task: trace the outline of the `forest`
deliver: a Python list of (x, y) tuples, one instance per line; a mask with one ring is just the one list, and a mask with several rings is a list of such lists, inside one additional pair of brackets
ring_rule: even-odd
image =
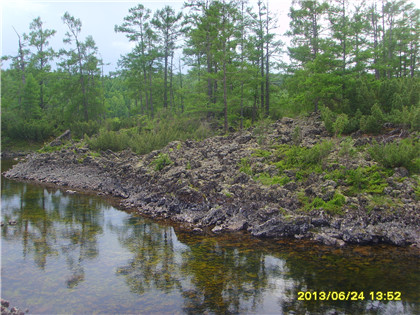
[(116, 72), (103, 74), (104, 62), (92, 37), (81, 38), (82, 21), (66, 12), (61, 18), (67, 29), (62, 48), (52, 47), (48, 44), (57, 32), (46, 27), (40, 16), (31, 22), (27, 33), (16, 33), (19, 48), (15, 55), (1, 57), (11, 62), (9, 69), (1, 69), (1, 137), (3, 148), (22, 143), (45, 143), (70, 128), (75, 139), (85, 139), (92, 149), (118, 151), (130, 147), (134, 152), (143, 154), (162, 147), (172, 140), (201, 139), (214, 134), (224, 134), (283, 117), (293, 117), (319, 110), (330, 135), (349, 134), (358, 130), (368, 134), (379, 134), (386, 122), (416, 131), (420, 131), (420, 81), (419, 77), (420, 51), (420, 10), (408, 0), (382, 0), (356, 1), (342, 0), (312, 1), (294, 0), (289, 10), (290, 24), (286, 34), (279, 34), (277, 16), (270, 11), (269, 2), (260, 1), (253, 8), (244, 0), (194, 0), (186, 2), (179, 13), (169, 6), (153, 12), (142, 4), (134, 5), (114, 31), (125, 35), (128, 42), (135, 44), (131, 52), (121, 57)]

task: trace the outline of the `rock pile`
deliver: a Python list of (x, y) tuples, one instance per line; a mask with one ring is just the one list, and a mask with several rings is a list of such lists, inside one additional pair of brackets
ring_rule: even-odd
[[(121, 204), (124, 208), (137, 210), (152, 217), (166, 218), (182, 223), (196, 233), (245, 231), (257, 237), (281, 237), (308, 238), (330, 245), (342, 246), (346, 243), (366, 244), (383, 242), (402, 246), (409, 245), (420, 245), (420, 223), (419, 204), (414, 191), (417, 184), (413, 178), (408, 177), (404, 169), (397, 170), (387, 179), (388, 184), (383, 193), (403, 201), (398, 206), (386, 204), (367, 209), (372, 196), (364, 192), (346, 199), (340, 214), (332, 214), (321, 207), (303, 211), (300, 195), (329, 201), (336, 192), (347, 188), (338, 180), (325, 180), (325, 174), (312, 173), (303, 181), (297, 180), (296, 170), (284, 170), (282, 175), (290, 177), (285, 184), (265, 185), (241, 170), (241, 164), (244, 159), (252, 163), (254, 171), (270, 175), (278, 172), (272, 164), (264, 162), (264, 157), (255, 156), (255, 150), (263, 148), (269, 150), (277, 145), (294, 144), (309, 148), (330, 138), (318, 115), (303, 119), (284, 118), (274, 124), (199, 141), (172, 142), (164, 148), (142, 156), (126, 151), (115, 153), (111, 151), (102, 152), (100, 157), (92, 156), (87, 148), (75, 145), (52, 153), (34, 154), (5, 174), (9, 178), (32, 180), (59, 185), (77, 190), (88, 190), (121, 198)], [(351, 169), (360, 166), (370, 167), (376, 163), (359, 154), (354, 157), (338, 155), (338, 149), (334, 149), (328, 158), (336, 160), (330, 166), (331, 170), (342, 165)], [(369, 137), (359, 136), (355, 142), (372, 141)]]

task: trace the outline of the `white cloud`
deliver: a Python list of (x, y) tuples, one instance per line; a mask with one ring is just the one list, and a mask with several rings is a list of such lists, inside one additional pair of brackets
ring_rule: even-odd
[(24, 0), (3, 0), (2, 2), (2, 6), (3, 14), (7, 14), (7, 11), (12, 10), (18, 10), (21, 12), (35, 12), (39, 13), (46, 12), (46, 6), (43, 2)]
[(111, 43), (112, 47), (114, 47), (123, 53), (127, 53), (131, 51), (135, 46), (136, 44), (133, 42), (125, 41), (121, 41), (117, 40), (119, 41), (114, 41)]

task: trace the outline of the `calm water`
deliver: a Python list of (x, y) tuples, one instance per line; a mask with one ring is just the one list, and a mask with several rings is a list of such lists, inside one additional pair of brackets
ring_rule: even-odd
[[(16, 225), (5, 224), (1, 229), (1, 296), (22, 309), (28, 308), (31, 313), (44, 314), (81, 313), (96, 314), (168, 313), (173, 314), (228, 314), (232, 313), (279, 314), (323, 314), (335, 311), (339, 314), (420, 314), (420, 259), (411, 250), (384, 246), (336, 249), (314, 245), (308, 242), (274, 241), (262, 241), (243, 236), (204, 237), (181, 232), (177, 228), (120, 211), (105, 200), (94, 196), (66, 194), (63, 190), (36, 185), (11, 181), (2, 178), (1, 221), (16, 220)], [(357, 301), (300, 301), (298, 292), (310, 290), (314, 292), (363, 291), (365, 299)], [(372, 301), (370, 291), (401, 291), (401, 301)]]

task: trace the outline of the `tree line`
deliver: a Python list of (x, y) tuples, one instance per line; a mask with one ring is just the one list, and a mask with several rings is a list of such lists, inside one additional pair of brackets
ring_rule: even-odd
[[(287, 33), (279, 36), (277, 16), (270, 11), (269, 2), (259, 1), (253, 8), (244, 0), (193, 0), (185, 3), (181, 13), (168, 6), (153, 12), (141, 4), (132, 7), (121, 23), (115, 26), (115, 32), (123, 33), (135, 45), (132, 51), (120, 58), (117, 71), (104, 76), (102, 69), (104, 62), (92, 37), (81, 38), (82, 21), (66, 12), (61, 19), (67, 28), (61, 49), (55, 50), (48, 44), (57, 31), (46, 28), (39, 16), (29, 26), (29, 33), (17, 34), (18, 50), (15, 55), (1, 58), (11, 60), (11, 68), (2, 71), (2, 141), (20, 139), (42, 141), (70, 126), (79, 136), (96, 134), (103, 129), (115, 131), (124, 128), (151, 130), (153, 123), (164, 117), (194, 117), (216, 122), (225, 133), (231, 128), (238, 129), (250, 126), (258, 120), (321, 110), (326, 126), (332, 133), (350, 132), (360, 129), (367, 132), (378, 132), (383, 121), (391, 121), (416, 129), (420, 120), (419, 46), (420, 10), (408, 0), (378, 0), (364, 1), (330, 0), (326, 1), (294, 0), (289, 11), (290, 23)], [(287, 48), (282, 39), (291, 42)]]

